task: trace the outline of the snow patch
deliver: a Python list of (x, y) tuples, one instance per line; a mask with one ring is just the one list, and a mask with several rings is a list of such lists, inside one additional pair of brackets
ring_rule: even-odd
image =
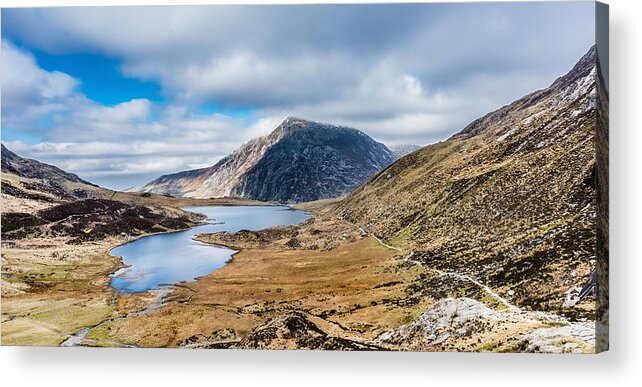
[(503, 141), (510, 136), (515, 133), (516, 130), (513, 128), (504, 134), (500, 136), (496, 139), (497, 142), (501, 142)]

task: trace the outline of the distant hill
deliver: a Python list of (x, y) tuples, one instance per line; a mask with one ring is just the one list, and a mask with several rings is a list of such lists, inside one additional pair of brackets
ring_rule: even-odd
[(2, 143), (1, 152), (3, 211), (18, 209), (24, 206), (23, 210), (31, 207), (39, 208), (56, 203), (68, 202), (82, 199), (104, 197), (111, 195), (111, 191), (100, 187), (54, 166), (31, 159), (24, 158), (9, 150)]
[(416, 150), (421, 148), (422, 147), (418, 145), (404, 144), (400, 144), (402, 145), (398, 145), (388, 146), (388, 147), (393, 153), (394, 154), (396, 159), (398, 159)]
[(395, 155), (385, 146), (356, 129), (320, 123), (289, 117), (267, 136), (249, 141), (213, 166), (208, 168), (188, 171), (162, 176), (140, 188), (138, 191), (201, 198), (231, 196), (265, 201), (290, 202), (301, 202), (341, 196), (348, 193), (396, 159)]
[(151, 233), (179, 230), (191, 227), (199, 216), (194, 214), (189, 214), (177, 209), (154, 204), (152, 198), (148, 199), (131, 194), (121, 194), (95, 185), (57, 167), (34, 160), (21, 157), (8, 149), (2, 144), (2, 240), (14, 240), (37, 237), (63, 237), (68, 239), (67, 243), (76, 244), (120, 235), (124, 233), (133, 236)]

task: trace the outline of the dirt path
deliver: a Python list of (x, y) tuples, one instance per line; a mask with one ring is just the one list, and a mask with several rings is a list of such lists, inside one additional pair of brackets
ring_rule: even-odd
[(521, 309), (516, 306), (512, 304), (504, 298), (500, 296), (487, 286), (481, 283), (474, 278), (468, 275), (464, 275), (452, 272), (447, 272), (437, 269), (431, 268), (430, 270), (434, 271), (441, 276), (450, 276), (464, 280), (468, 281), (483, 289), (486, 293), (502, 304), (506, 306), (509, 310), (517, 312), (521, 312)]
[[(490, 288), (471, 276), (457, 273), (444, 271), (434, 268), (426, 267), (430, 270), (436, 273), (440, 276), (448, 276), (458, 278), (470, 282), (479, 287), (490, 296), (505, 306), (511, 311), (520, 312), (520, 308), (514, 305), (507, 300), (496, 293)], [(344, 220), (347, 223), (358, 229), (362, 234), (366, 234), (371, 237), (384, 247), (400, 252), (404, 252), (404, 250), (398, 247), (387, 244), (375, 235), (365, 230), (359, 226), (348, 221)], [(413, 253), (411, 250), (405, 258), (423, 266), (421, 262), (412, 259)]]

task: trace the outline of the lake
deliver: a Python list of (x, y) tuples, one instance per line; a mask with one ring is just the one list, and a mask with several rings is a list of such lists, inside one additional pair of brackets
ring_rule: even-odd
[(237, 250), (205, 244), (192, 239), (198, 234), (211, 233), (224, 231), (235, 232), (243, 229), (250, 230), (259, 230), (275, 226), (296, 224), (307, 220), (310, 216), (306, 212), (283, 206), (200, 206), (198, 207), (187, 207), (183, 210), (205, 214), (208, 223), (182, 231), (148, 236), (117, 247), (111, 250), (111, 255), (120, 256), (128, 267), (120, 269), (112, 275), (111, 285), (122, 293), (140, 292), (160, 288), (165, 285), (192, 280), (199, 276), (203, 276), (224, 265)]

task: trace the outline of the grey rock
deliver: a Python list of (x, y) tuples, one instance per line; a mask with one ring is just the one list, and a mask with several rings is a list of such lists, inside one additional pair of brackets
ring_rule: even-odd
[(379, 336), (377, 342), (384, 344), (403, 345), (411, 343), (410, 347), (418, 347), (441, 344), (453, 335), (466, 336), (471, 334), (474, 325), (468, 323), (481, 319), (499, 319), (498, 314), (482, 303), (469, 298), (462, 297), (457, 299), (449, 298), (442, 299), (422, 314), (412, 323), (387, 332)]
[(523, 351), (528, 352), (561, 353), (583, 353), (585, 348), (591, 351), (595, 344), (595, 322), (580, 322), (578, 323), (571, 323), (565, 326), (557, 327), (543, 328), (537, 329), (523, 336), (519, 342), (519, 346)]

